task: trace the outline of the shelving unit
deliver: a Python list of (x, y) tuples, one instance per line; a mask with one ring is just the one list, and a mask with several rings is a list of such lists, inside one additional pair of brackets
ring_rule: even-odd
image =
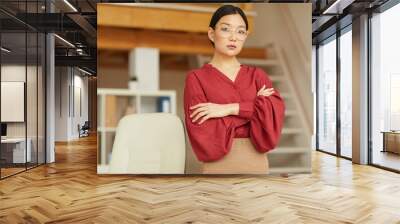
[(109, 155), (112, 150), (112, 146), (117, 126), (120, 119), (126, 115), (134, 113), (160, 113), (157, 110), (157, 98), (162, 97), (167, 97), (169, 100), (169, 106), (168, 111), (163, 111), (169, 113), (176, 114), (177, 109), (176, 102), (176, 90), (167, 90), (145, 91), (141, 90), (119, 89), (100, 88), (97, 90), (98, 102), (98, 128), (97, 126), (99, 147), (98, 158), (98, 173), (106, 173), (109, 160)]

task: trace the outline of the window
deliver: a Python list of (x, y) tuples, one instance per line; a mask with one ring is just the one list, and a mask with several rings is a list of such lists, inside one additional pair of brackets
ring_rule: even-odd
[(332, 153), (336, 153), (336, 36), (333, 36), (324, 43), (319, 45), (318, 50), (318, 95), (318, 129), (317, 138), (318, 143), (317, 147), (318, 149)]
[(345, 29), (340, 37), (340, 145), (340, 154), (345, 157), (352, 158), (352, 93), (352, 37), (351, 26), (349, 26), (347, 30)]
[(370, 156), (373, 164), (397, 170), (400, 170), (400, 133), (391, 133), (391, 131), (400, 131), (400, 102), (399, 98), (400, 94), (400, 64), (398, 60), (398, 52), (400, 52), (400, 33), (398, 29), (398, 23), (400, 20), (400, 3), (381, 13), (373, 15), (371, 19), (371, 76), (371, 95), (370, 102), (372, 110), (370, 116), (371, 122), (372, 152)]
[[(1, 98), (6, 99), (12, 95), (21, 101), (3, 100), (0, 106), (0, 111), (3, 116), (0, 121), (2, 128), (2, 140), (0, 146), (0, 179), (10, 176), (45, 163), (45, 71), (45, 60), (46, 56), (45, 47), (45, 34), (36, 29), (25, 24), (12, 16), (2, 11), (0, 15), (3, 21), (0, 25), (0, 82)], [(10, 1), (6, 2), (0, 1), (0, 7), (5, 7), (16, 10), (15, 14), (22, 16), (26, 13), (37, 13), (41, 10), (40, 6), (44, 4), (44, 1), (21, 1), (17, 3)], [(10, 110), (11, 107), (19, 109), (17, 111)]]

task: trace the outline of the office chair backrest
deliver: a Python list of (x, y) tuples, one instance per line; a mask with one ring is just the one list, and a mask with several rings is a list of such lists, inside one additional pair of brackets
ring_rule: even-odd
[(82, 127), (82, 128), (87, 129), (89, 129), (90, 128), (89, 123), (90, 125), (89, 121), (85, 121), (85, 122)]
[(185, 166), (185, 135), (183, 123), (180, 118), (175, 115), (168, 113), (146, 113), (142, 114), (133, 114), (125, 116), (119, 121), (114, 142), (112, 154), (109, 169), (110, 173), (147, 174), (183, 174)]

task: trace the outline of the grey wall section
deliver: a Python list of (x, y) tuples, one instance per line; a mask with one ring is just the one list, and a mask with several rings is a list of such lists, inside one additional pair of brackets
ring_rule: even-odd
[(88, 77), (74, 67), (57, 67), (55, 69), (55, 112), (55, 141), (68, 141), (79, 138), (78, 124), (82, 126), (88, 119)]
[(71, 73), (69, 67), (56, 67), (55, 70), (55, 112), (54, 110), (55, 116), (55, 141), (66, 141), (68, 140), (70, 112), (69, 103), (71, 99), (69, 93), (70, 93)]
[(316, 69), (317, 67), (316, 62), (317, 64), (316, 51), (317, 49), (315, 45), (313, 45), (312, 48), (313, 53), (312, 56), (312, 77), (311, 86), (313, 98), (313, 130), (312, 135), (311, 146), (313, 150), (316, 150), (316, 139), (317, 133), (316, 135), (317, 125), (316, 119), (317, 117), (317, 104), (316, 100), (317, 94), (317, 89), (316, 85), (317, 85), (316, 81), (317, 81), (316, 77), (317, 73)]
[(353, 51), (352, 59), (353, 63), (352, 70), (353, 70), (352, 91), (353, 98), (352, 103), (352, 159), (354, 163), (363, 164), (368, 164), (368, 95), (368, 20), (368, 15), (363, 15), (353, 20), (352, 31), (352, 53)]
[(46, 116), (47, 114), (46, 121), (46, 163), (50, 163), (55, 162), (55, 147), (54, 143), (55, 129), (55, 55), (54, 48), (55, 50), (54, 34), (47, 34), (46, 39), (46, 59), (47, 63), (46, 82), (47, 87), (46, 88), (47, 92), (46, 93)]

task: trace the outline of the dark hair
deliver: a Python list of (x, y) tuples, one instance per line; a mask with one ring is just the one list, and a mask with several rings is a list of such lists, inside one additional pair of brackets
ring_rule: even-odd
[[(242, 9), (233, 5), (224, 5), (220, 7), (219, 7), (214, 13), (211, 19), (209, 26), (215, 30), (215, 27), (217, 23), (223, 16), (227, 15), (238, 14), (242, 17), (244, 21), (246, 26), (246, 30), (248, 30), (248, 21), (246, 16)], [(214, 42), (210, 40), (213, 46), (214, 48)]]

